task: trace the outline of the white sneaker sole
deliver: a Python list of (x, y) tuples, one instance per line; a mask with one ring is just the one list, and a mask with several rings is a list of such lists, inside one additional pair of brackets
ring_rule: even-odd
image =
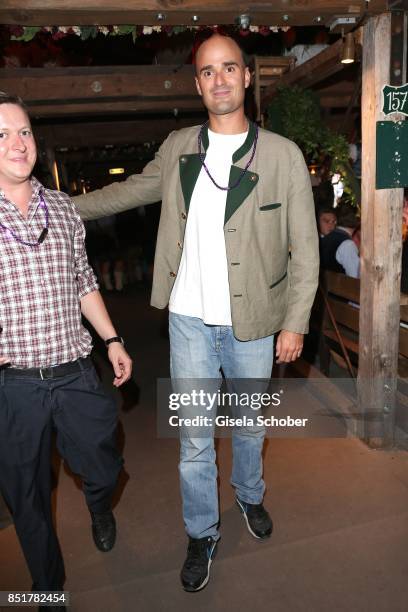
[[(210, 569), (213, 561), (213, 557), (211, 556), (210, 557), (208, 562), (207, 571), (207, 575), (205, 579), (201, 585), (198, 588), (194, 589), (187, 589), (183, 587), (186, 592), (190, 592), (194, 593), (199, 591), (203, 589), (208, 583), (210, 578)], [(211, 554), (212, 555), (214, 554), (215, 550), (217, 544), (215, 543), (213, 548)]]
[(236, 502), (245, 520), (246, 525), (249, 532), (253, 537), (262, 541), (268, 540), (270, 536), (263, 537), (256, 535), (254, 531), (252, 530), (250, 525), (244, 508), (242, 504), (238, 498), (236, 498)]

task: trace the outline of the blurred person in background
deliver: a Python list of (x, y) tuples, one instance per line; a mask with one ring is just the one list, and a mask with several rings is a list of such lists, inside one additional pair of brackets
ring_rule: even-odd
[[(319, 222), (320, 238), (319, 242), (320, 254), (320, 262), (322, 270), (330, 270), (336, 272), (340, 272), (355, 278), (359, 278), (360, 274), (360, 264), (359, 249), (356, 243), (353, 239), (353, 234), (360, 224), (354, 210), (350, 205), (342, 204), (336, 209), (332, 209), (331, 215), (327, 210), (322, 210), (319, 216)], [(333, 219), (333, 214), (337, 219), (337, 224)], [(356, 240), (359, 237), (355, 234)]]

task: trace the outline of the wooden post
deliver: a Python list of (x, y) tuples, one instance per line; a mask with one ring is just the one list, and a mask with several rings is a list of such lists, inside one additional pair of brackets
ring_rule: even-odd
[(362, 119), (362, 202), (361, 206), (362, 240), (360, 315), (358, 394), (360, 413), (363, 417), (363, 436), (370, 446), (386, 448), (394, 443), (395, 404), (398, 360), (398, 344), (400, 309), (399, 302), (401, 265), (403, 189), (388, 189), (376, 190), (376, 122), (390, 119), (382, 114), (382, 87), (390, 81), (391, 14), (384, 14), (370, 19), (364, 27), (363, 40)]
[(52, 177), (55, 189), (60, 191), (60, 183), (57, 164), (55, 156), (55, 150), (51, 147), (46, 147), (46, 156), (47, 164), (49, 172)]

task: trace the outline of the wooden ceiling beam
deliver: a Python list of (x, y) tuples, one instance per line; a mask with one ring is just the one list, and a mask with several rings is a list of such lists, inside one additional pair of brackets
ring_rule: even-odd
[(150, 65), (146, 66), (125, 66), (58, 68), (28, 68), (4, 69), (0, 70), (0, 78), (3, 89), (17, 93), (29, 103), (41, 104), (44, 100), (48, 102), (70, 101), (79, 100), (93, 101), (131, 97), (151, 98), (192, 96), (198, 97), (194, 81), (194, 69), (192, 65), (184, 65), (180, 67), (168, 65)]
[(284, 74), (281, 78), (264, 90), (261, 102), (261, 108), (263, 111), (276, 94), (278, 87), (286, 87), (292, 85), (297, 85), (303, 88), (309, 88), (316, 84), (323, 81), (334, 74), (344, 69), (346, 65), (341, 63), (340, 57), (343, 45), (341, 37), (340, 39), (317, 55), (313, 57), (293, 70)]
[(194, 68), (190, 64), (180, 67), (165, 65), (151, 65), (147, 66), (133, 66), (60, 68), (6, 69), (0, 70), (0, 79), (2, 90), (22, 96), (34, 117), (49, 117), (76, 113), (80, 115), (93, 114), (129, 112), (156, 112), (180, 110), (195, 111), (202, 109), (202, 103), (194, 83)]
[(70, 123), (50, 125), (40, 125), (34, 126), (35, 138), (40, 145), (44, 142), (52, 148), (68, 148), (101, 147), (109, 145), (119, 146), (133, 144), (140, 144), (146, 142), (162, 142), (171, 131), (190, 126), (200, 122), (198, 118), (155, 118), (149, 122), (144, 119), (125, 121), (111, 121), (79, 123)]
[(60, 105), (29, 106), (30, 114), (35, 118), (52, 118), (64, 116), (76, 116), (80, 117), (104, 115), (119, 115), (125, 113), (169, 113), (169, 115), (178, 116), (184, 112), (189, 113), (203, 111), (203, 106), (199, 97), (197, 100), (181, 100), (183, 99), (169, 100), (163, 99), (154, 102), (134, 99), (130, 101), (77, 103), (71, 103)]
[[(20, 0), (2, 0), (0, 10), (0, 23), (38, 26), (43, 25), (61, 25), (132, 24), (155, 25), (155, 24), (192, 25), (232, 24), (241, 13), (250, 14), (252, 24), (265, 25), (313, 25), (317, 23), (327, 25), (335, 16), (362, 16), (365, 10), (365, 0), (314, 0), (246, 0), (246, 2), (233, 0), (179, 0), (172, 2), (161, 0), (88, 0), (32, 0), (28, 3)], [(387, 7), (387, 0), (371, 0), (368, 7), (370, 14), (384, 12)], [(164, 18), (159, 20), (157, 14), (161, 14)], [(198, 16), (197, 22), (193, 16)]]

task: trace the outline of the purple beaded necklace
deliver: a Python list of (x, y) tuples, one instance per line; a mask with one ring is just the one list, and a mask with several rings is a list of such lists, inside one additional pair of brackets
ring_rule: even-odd
[(215, 180), (212, 176), (205, 162), (205, 153), (202, 152), (202, 137), (203, 131), (208, 125), (209, 121), (206, 121), (201, 127), (198, 137), (198, 150), (200, 161), (212, 183), (219, 189), (225, 191), (229, 191), (236, 188), (240, 183), (247, 171), (251, 164), (253, 160), (255, 155), (258, 137), (258, 126), (255, 122), (255, 133), (252, 152), (249, 160), (236, 181), (233, 185), (224, 187), (217, 184)]
[(42, 231), (37, 241), (38, 242), (28, 242), (23, 240), (16, 234), (12, 230), (0, 223), (0, 228), (5, 231), (7, 235), (13, 238), (18, 242), (22, 244), (27, 246), (34, 247), (39, 246), (45, 239), (48, 233), (49, 221), (49, 211), (42, 194), (40, 194), (40, 205), (45, 212), (45, 226)]

